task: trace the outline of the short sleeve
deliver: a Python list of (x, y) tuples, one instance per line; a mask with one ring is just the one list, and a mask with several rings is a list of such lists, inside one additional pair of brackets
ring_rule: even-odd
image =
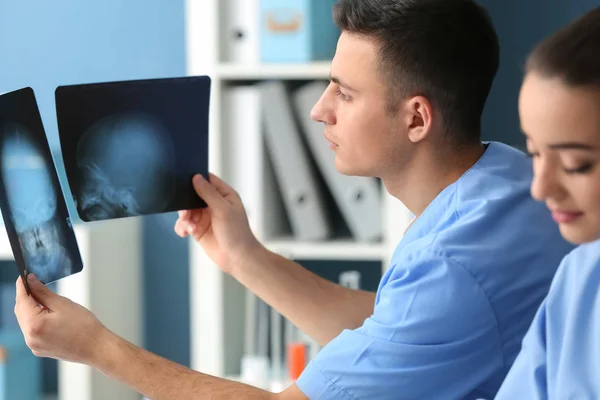
[(476, 391), (492, 375), (504, 367), (497, 324), (494, 313), (483, 290), (464, 267), (443, 256), (424, 252), (418, 255), (398, 261), (387, 274), (378, 294), (374, 312), (357, 330), (345, 330), (323, 348), (298, 379), (297, 385), (309, 399), (428, 399), (435, 400), (462, 399), (479, 394), (485, 397), (488, 393)]

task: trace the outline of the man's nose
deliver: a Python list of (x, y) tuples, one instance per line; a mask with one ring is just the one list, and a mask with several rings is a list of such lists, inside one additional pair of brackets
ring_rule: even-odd
[(311, 119), (317, 122), (322, 122), (326, 124), (332, 125), (336, 123), (335, 115), (333, 111), (333, 107), (329, 98), (329, 87), (328, 87), (313, 107), (310, 114)]

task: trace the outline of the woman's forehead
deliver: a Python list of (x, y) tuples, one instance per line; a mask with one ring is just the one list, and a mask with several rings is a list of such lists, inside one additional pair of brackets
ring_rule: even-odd
[(600, 90), (593, 87), (570, 87), (557, 78), (548, 78), (534, 74), (529, 74), (524, 81), (519, 98), (519, 110), (522, 130), (529, 138), (553, 140), (568, 138), (589, 141), (600, 141)]

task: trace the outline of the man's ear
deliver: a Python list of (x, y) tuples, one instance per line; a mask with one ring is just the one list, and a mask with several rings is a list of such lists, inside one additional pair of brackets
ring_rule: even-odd
[(433, 113), (431, 104), (424, 96), (415, 96), (404, 102), (405, 120), (409, 140), (413, 143), (417, 143), (425, 139), (431, 130), (433, 122)]

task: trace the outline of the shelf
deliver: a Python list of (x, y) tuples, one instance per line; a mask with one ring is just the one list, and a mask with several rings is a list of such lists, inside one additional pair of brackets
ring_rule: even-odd
[[(261, 62), (257, 56), (252, 62), (239, 61), (241, 57), (229, 57), (224, 35), (232, 23), (247, 27), (254, 22), (251, 17), (255, 12), (236, 14), (234, 21), (227, 1), (217, 0), (196, 1), (186, 0), (186, 27), (187, 73), (191, 75), (209, 75), (213, 78), (214, 99), (211, 103), (211, 143), (210, 150), (211, 169), (234, 181), (234, 176), (242, 176), (254, 187), (261, 187), (248, 202), (258, 215), (267, 212), (263, 221), (256, 219), (257, 235), (268, 249), (289, 259), (300, 261), (308, 268), (323, 268), (323, 274), (333, 280), (348, 267), (364, 268), (378, 275), (378, 265), (384, 271), (393, 253), (393, 247), (401, 237), (410, 218), (398, 200), (385, 193), (381, 216), (383, 240), (378, 243), (357, 242), (344, 230), (347, 236), (320, 241), (300, 241), (292, 235), (291, 228), (279, 216), (285, 209), (277, 192), (277, 183), (270, 164), (260, 165), (261, 170), (247, 171), (237, 154), (247, 153), (236, 138), (237, 134), (253, 133), (261, 135), (262, 110), (256, 100), (247, 97), (261, 95), (257, 92), (241, 94), (245, 101), (231, 104), (234, 87), (270, 80), (285, 81), (291, 92), (307, 81), (329, 81), (332, 60), (290, 63), (283, 62), (275, 63)], [(222, 271), (194, 241), (190, 241), (190, 281), (191, 369), (204, 373), (221, 377), (238, 374), (243, 353), (246, 294), (245, 287)]]
[(299, 242), (291, 238), (287, 239), (266, 240), (265, 245), (269, 250), (282, 255), (288, 258), (310, 260), (381, 260), (385, 258), (386, 254), (386, 246), (382, 243), (358, 243), (349, 239), (343, 240), (335, 240), (319, 242)]
[(221, 64), (218, 68), (217, 73), (220, 78), (228, 80), (245, 80), (268, 79), (291, 79), (302, 80), (319, 79), (328, 80), (330, 72), (330, 62), (313, 62), (304, 64), (265, 64), (251, 65)]
[[(140, 318), (142, 307), (141, 273), (142, 261), (142, 221), (138, 218), (124, 218), (118, 220), (88, 224), (75, 224), (74, 229), (81, 258), (84, 266), (82, 271), (56, 281), (56, 292), (87, 308), (114, 332), (135, 345), (141, 345), (143, 336), (143, 324)], [(92, 368), (82, 364), (58, 361), (58, 396), (45, 398), (45, 400), (90, 400), (113, 399), (133, 400), (139, 398), (136, 392), (122, 383), (95, 372)], [(0, 218), (0, 260), (7, 261), (15, 260), (3, 222)]]

